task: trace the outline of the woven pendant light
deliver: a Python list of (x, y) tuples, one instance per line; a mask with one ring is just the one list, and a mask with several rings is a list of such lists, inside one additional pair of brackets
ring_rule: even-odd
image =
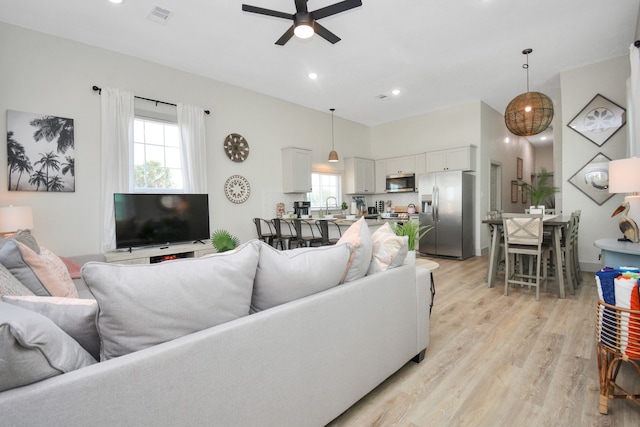
[(508, 104), (504, 115), (506, 127), (514, 134), (520, 136), (530, 136), (538, 134), (545, 130), (550, 125), (554, 115), (553, 104), (550, 98), (544, 94), (539, 92), (529, 92), (528, 56), (533, 50), (529, 48), (522, 51), (523, 54), (527, 55), (527, 63), (522, 65), (526, 69), (527, 81), (527, 92), (517, 96)]
[(331, 108), (330, 110), (332, 114), (332, 149), (329, 154), (328, 158), (328, 162), (338, 162), (339, 160), (337, 152), (335, 151), (334, 140), (334, 113), (335, 109)]

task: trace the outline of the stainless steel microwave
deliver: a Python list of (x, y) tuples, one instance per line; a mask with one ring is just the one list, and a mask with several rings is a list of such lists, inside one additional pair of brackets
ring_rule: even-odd
[(411, 192), (415, 192), (416, 190), (415, 174), (411, 173), (412, 174), (400, 174), (388, 175), (386, 178), (386, 192), (388, 193)]

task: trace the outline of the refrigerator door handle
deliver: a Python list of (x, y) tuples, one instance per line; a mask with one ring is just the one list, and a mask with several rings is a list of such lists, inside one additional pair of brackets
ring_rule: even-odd
[(434, 199), (433, 202), (433, 219), (434, 223), (438, 221), (439, 219), (439, 190), (438, 186), (434, 185), (433, 190)]

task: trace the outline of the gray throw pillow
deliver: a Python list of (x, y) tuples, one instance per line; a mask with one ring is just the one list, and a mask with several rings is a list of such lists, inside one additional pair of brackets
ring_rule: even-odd
[(0, 391), (22, 386), (97, 363), (80, 345), (46, 317), (30, 310), (0, 302)]
[(34, 295), (33, 292), (23, 285), (4, 265), (0, 264), (0, 295)]
[(122, 265), (91, 262), (84, 265), (81, 271), (84, 280), (98, 303), (98, 330), (101, 341), (101, 361), (133, 352), (235, 319), (248, 315), (255, 274), (259, 256), (260, 242), (254, 239), (233, 251), (200, 258), (185, 259), (146, 265)]
[(99, 359), (100, 342), (96, 325), (97, 310), (98, 306), (96, 300), (90, 299), (30, 296), (3, 296), (1, 301), (37, 312), (51, 319), (54, 323), (75, 340), (95, 359)]
[(254, 288), (251, 305), (251, 313), (256, 312), (328, 289), (342, 283), (350, 264), (353, 246), (349, 244), (311, 248), (302, 248), (284, 251), (279, 251), (263, 242), (254, 284)]

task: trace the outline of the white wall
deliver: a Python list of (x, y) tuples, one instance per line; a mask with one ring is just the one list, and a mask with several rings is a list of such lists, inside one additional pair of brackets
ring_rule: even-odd
[(594, 201), (568, 182), (569, 178), (597, 154), (601, 152), (612, 160), (626, 157), (627, 135), (624, 127), (601, 146), (596, 145), (565, 125), (598, 93), (626, 109), (626, 81), (630, 74), (629, 58), (625, 56), (561, 73), (561, 107), (563, 112), (562, 141), (561, 149), (562, 155), (562, 199), (563, 213), (568, 214), (574, 210), (581, 209), (581, 216), (579, 234), (579, 250), (581, 265), (586, 271), (594, 271), (600, 267), (599, 251), (593, 244), (595, 240), (602, 238), (615, 238), (621, 236), (618, 225), (618, 218), (610, 218), (611, 214), (623, 199), (623, 195), (615, 195), (600, 207)]
[[(35, 226), (33, 232), (40, 244), (61, 255), (73, 255), (100, 252), (101, 199), (100, 194), (100, 97), (91, 89), (92, 85), (118, 88), (132, 92), (137, 95), (170, 102), (182, 102), (199, 105), (211, 110), (212, 115), (205, 118), (208, 152), (211, 229), (226, 228), (244, 241), (255, 237), (255, 229), (250, 219), (257, 216), (274, 217), (277, 202), (283, 201), (291, 208), (291, 201), (300, 199), (300, 195), (282, 195), (280, 148), (291, 146), (312, 149), (314, 166), (325, 165), (331, 146), (331, 118), (328, 105), (326, 114), (229, 85), (124, 55), (9, 25), (0, 22), (0, 55), (3, 65), (0, 69), (0, 128), (6, 135), (6, 109), (66, 117), (75, 119), (76, 191), (72, 193), (7, 192), (7, 173), (0, 174), (0, 206), (27, 205), (33, 208)], [(341, 119), (335, 116), (336, 148), (342, 158), (355, 154), (368, 155), (370, 132), (368, 127)], [(251, 184), (252, 192), (248, 201), (238, 205), (229, 202), (224, 195), (223, 183), (232, 174), (244, 175)], [(249, 157), (244, 163), (232, 163), (225, 155), (222, 148), (225, 136), (233, 132), (242, 134), (248, 141), (251, 149)], [(7, 166), (6, 149), (1, 149), (0, 163)]]

